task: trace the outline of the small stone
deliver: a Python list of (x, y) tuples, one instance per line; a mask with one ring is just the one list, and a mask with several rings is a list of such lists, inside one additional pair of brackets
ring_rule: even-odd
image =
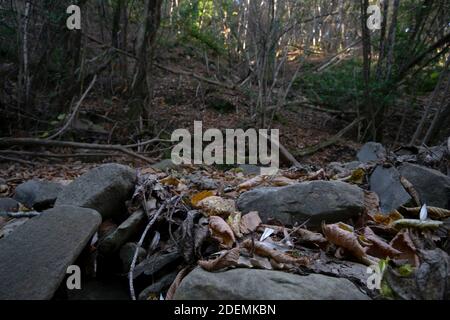
[(357, 157), (359, 161), (364, 162), (368, 162), (373, 161), (382, 160), (387, 157), (386, 156), (386, 151), (384, 147), (379, 143), (373, 142), (369, 142), (363, 145), (363, 146), (357, 154)]
[(53, 182), (36, 180), (31, 180), (21, 184), (16, 188), (15, 193), (14, 199), (23, 204), (29, 208), (33, 208), (37, 210), (41, 210), (46, 209), (52, 206), (57, 198), (64, 188), (61, 184)]
[(121, 224), (112, 232), (107, 235), (104, 239), (100, 241), (98, 248), (99, 252), (105, 255), (110, 255), (116, 252), (127, 242), (141, 230), (144, 226), (146, 219), (146, 215), (141, 209), (135, 212)]
[[(138, 244), (130, 242), (123, 245), (121, 249), (120, 248), (120, 253), (119, 255), (122, 262), (123, 271), (125, 272), (129, 272), (132, 261)], [(146, 256), (147, 252), (144, 248), (140, 247), (138, 250), (138, 254), (136, 264), (137, 264), (144, 260)]]
[(0, 213), (3, 212), (17, 212), (20, 206), (20, 203), (15, 200), (11, 198), (0, 198)]

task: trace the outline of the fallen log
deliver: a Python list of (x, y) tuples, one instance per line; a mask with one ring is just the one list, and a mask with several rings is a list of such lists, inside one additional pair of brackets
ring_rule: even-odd
[(5, 146), (33, 146), (56, 147), (65, 147), (82, 149), (101, 150), (115, 151), (120, 152), (129, 156), (133, 158), (139, 159), (151, 164), (155, 162), (152, 159), (148, 158), (128, 149), (121, 145), (107, 145), (103, 144), (83, 143), (67, 141), (63, 141), (45, 140), (33, 138), (0, 138), (0, 147)]

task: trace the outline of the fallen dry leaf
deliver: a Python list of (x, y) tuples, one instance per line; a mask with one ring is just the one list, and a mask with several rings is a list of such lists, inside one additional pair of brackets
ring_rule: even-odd
[(262, 175), (259, 175), (244, 182), (238, 185), (237, 189), (240, 191), (247, 190), (251, 189), (261, 184), (265, 181), (266, 177)]
[(259, 225), (263, 223), (257, 211), (253, 211), (248, 213), (241, 217), (240, 224), (240, 229), (241, 233), (246, 234), (256, 231)]
[(366, 249), (366, 253), (373, 256), (384, 259), (384, 258), (389, 257), (393, 258), (399, 255), (401, 252), (394, 248), (386, 242), (380, 238), (367, 226), (364, 230), (364, 236), (365, 240), (368, 240), (371, 244)]
[(190, 200), (192, 205), (195, 207), (197, 207), (199, 202), (206, 198), (211, 197), (215, 195), (213, 191), (209, 190), (207, 190), (195, 194), (192, 196)]
[(372, 217), (379, 212), (380, 212), (380, 201), (378, 196), (375, 192), (369, 191), (364, 191), (364, 206), (367, 214)]
[(269, 180), (270, 185), (279, 187), (284, 186), (291, 185), (297, 183), (297, 181), (293, 180), (283, 176), (277, 176)]
[(169, 176), (159, 181), (165, 185), (175, 186), (176, 188), (180, 182), (179, 180), (171, 176)]
[(217, 216), (212, 216), (209, 220), (209, 225), (211, 232), (212, 236), (220, 243), (222, 247), (229, 249), (232, 248), (236, 240), (233, 232), (230, 226), (221, 217)]
[(416, 253), (416, 248), (409, 234), (410, 230), (405, 229), (401, 231), (391, 240), (390, 245), (397, 250), (401, 252), (396, 258), (402, 260), (407, 260), (410, 264), (417, 267), (420, 263), (418, 255)]
[(228, 225), (230, 226), (236, 237), (241, 238), (242, 236), (241, 229), (240, 231), (241, 213), (239, 212), (234, 212), (228, 216), (227, 221)]
[[(433, 219), (440, 220), (450, 217), (450, 210), (445, 209), (436, 207), (432, 207), (428, 206), (427, 207), (428, 216)], [(421, 207), (418, 207), (410, 208), (403, 207), (398, 210), (400, 210), (406, 214), (407, 214), (418, 217), (421, 209)]]
[(240, 255), (240, 249), (237, 247), (232, 249), (221, 254), (218, 258), (211, 260), (202, 260), (198, 261), (198, 265), (207, 271), (211, 272), (234, 266), (236, 266), (238, 263)]
[(257, 241), (253, 241), (250, 239), (246, 239), (242, 244), (242, 246), (251, 252), (253, 252), (258, 255), (272, 259), (278, 263), (298, 265), (306, 266), (310, 264), (310, 260), (306, 257), (294, 257), (265, 245), (264, 242)]
[(323, 244), (327, 242), (326, 238), (324, 238), (322, 234), (310, 231), (306, 229), (300, 228), (295, 230), (295, 232), (299, 237), (298, 241), (299, 240), (300, 242), (313, 243), (319, 245)]
[(216, 216), (214, 215), (227, 216), (236, 211), (235, 201), (231, 199), (224, 199), (218, 196), (212, 196), (204, 199), (198, 202), (199, 208), (203, 210), (208, 216)]
[(365, 251), (358, 241), (357, 237), (354, 233), (347, 230), (341, 227), (337, 224), (333, 224), (327, 225), (324, 223), (322, 223), (322, 229), (325, 236), (328, 240), (332, 243), (343, 248), (357, 258), (366, 264), (371, 265), (373, 263), (367, 255)]

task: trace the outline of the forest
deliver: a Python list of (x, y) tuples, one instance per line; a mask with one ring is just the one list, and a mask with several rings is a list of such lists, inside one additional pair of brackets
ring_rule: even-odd
[[(98, 299), (166, 300), (177, 299), (364, 299), (450, 299), (450, 2), (431, 0), (4, 0), (0, 0), (0, 299), (55, 299), (59, 300)], [(67, 272), (72, 265), (82, 273), (79, 281)], [(243, 277), (252, 281), (235, 289), (232, 283), (241, 283)], [(17, 265), (33, 265), (35, 274), (22, 267), (10, 269)], [(307, 289), (291, 290), (290, 283)], [(58, 230), (48, 236), (44, 230)]]

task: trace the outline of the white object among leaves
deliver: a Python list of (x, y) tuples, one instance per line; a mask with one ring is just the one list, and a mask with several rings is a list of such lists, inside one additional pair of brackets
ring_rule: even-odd
[(276, 231), (270, 228), (266, 228), (261, 236), (260, 240), (258, 241), (262, 242), (269, 237)]
[(426, 204), (422, 204), (424, 205), (421, 208), (420, 213), (419, 217), (420, 215), (420, 220), (423, 221), (427, 219), (428, 217), (427, 207)]

